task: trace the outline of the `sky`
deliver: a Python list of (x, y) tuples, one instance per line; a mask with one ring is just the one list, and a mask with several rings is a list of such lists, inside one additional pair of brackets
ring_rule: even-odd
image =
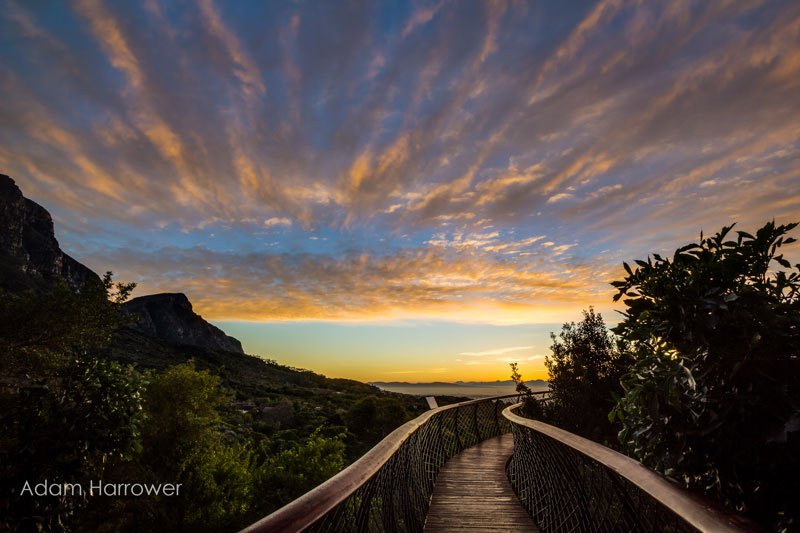
[[(113, 271), (117, 279), (139, 283), (135, 294), (185, 292), (198, 312), (242, 341), (246, 351), (330, 375), (370, 381), (439, 381), (508, 379), (508, 361), (518, 361), (524, 378), (544, 378), (551, 333), (592, 305), (612, 325), (618, 321), (610, 281), (624, 277), (622, 262), (672, 250), (731, 223), (750, 231), (773, 219), (781, 224), (800, 219), (800, 1), (543, 2), (505, 1), (364, 2), (145, 1), (137, 2), (2, 0), (0, 5), (0, 169), (53, 214), (61, 248), (97, 272)], [(786, 255), (800, 259), (796, 245)]]

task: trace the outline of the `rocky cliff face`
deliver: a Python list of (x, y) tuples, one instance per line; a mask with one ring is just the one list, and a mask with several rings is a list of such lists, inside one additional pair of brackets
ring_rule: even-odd
[(86, 283), (100, 283), (100, 278), (91, 270), (66, 254), (61, 250), (55, 237), (53, 221), (48, 211), (35, 202), (24, 197), (15, 183), (9, 176), (0, 174), (0, 287), (12, 290), (34, 286), (51, 284), (59, 277), (63, 278), (72, 288), (78, 290)]
[(193, 311), (192, 305), (186, 296), (181, 293), (163, 293), (135, 298), (123, 305), (123, 310), (128, 313), (138, 315), (139, 319), (133, 327), (145, 335), (165, 340), (177, 344), (185, 344), (240, 353), (244, 353), (240, 342), (236, 339), (227, 335), (223, 331), (209, 323)]
[[(45, 289), (61, 277), (76, 291), (88, 283), (102, 283), (97, 274), (62, 251), (55, 237), (52, 217), (46, 209), (31, 200), (24, 197), (16, 184), (9, 176), (0, 174), (0, 288), (12, 291), (27, 289)], [(140, 318), (134, 329), (148, 336), (177, 344), (185, 344), (240, 353), (244, 353), (240, 342), (206, 321), (192, 310), (192, 305), (184, 294), (158, 294), (136, 298), (125, 304), (123, 311), (137, 314)]]

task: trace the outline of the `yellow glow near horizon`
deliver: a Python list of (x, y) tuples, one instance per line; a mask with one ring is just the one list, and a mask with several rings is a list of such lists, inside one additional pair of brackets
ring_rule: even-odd
[(543, 357), (549, 354), (550, 332), (559, 332), (562, 324), (527, 324), (505, 325), (446, 322), (409, 321), (387, 323), (283, 322), (264, 323), (246, 322), (221, 322), (216, 324), (230, 334), (243, 340), (245, 351), (292, 366), (310, 369), (331, 377), (342, 377), (364, 381), (446, 382), (508, 380), (510, 376), (509, 362), (518, 362), (524, 378), (530, 380), (547, 378)]

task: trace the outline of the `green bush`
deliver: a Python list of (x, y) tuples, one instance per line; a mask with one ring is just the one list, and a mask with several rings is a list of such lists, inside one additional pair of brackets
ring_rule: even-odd
[(622, 379), (625, 393), (612, 414), (622, 421), (621, 443), (646, 464), (711, 495), (765, 523), (786, 527), (797, 522), (800, 469), (800, 435), (796, 429), (800, 420), (800, 264), (796, 272), (777, 250), (795, 240), (786, 236), (797, 224), (777, 226), (769, 222), (754, 235), (739, 231), (731, 238), (731, 227), (678, 249), (670, 260), (656, 254), (644, 261), (636, 261), (637, 269), (625, 264), (627, 278), (614, 283), (627, 308), (622, 322), (615, 331), (631, 342), (635, 363)]
[(387, 397), (367, 396), (355, 402), (346, 414), (347, 427), (365, 446), (366, 450), (409, 419), (409, 415), (402, 403), (395, 398)]
[(247, 445), (225, 437), (221, 430), (223, 420), (219, 410), (231, 403), (232, 395), (220, 386), (220, 378), (206, 371), (196, 371), (192, 362), (171, 367), (159, 374), (153, 375), (144, 396), (145, 420), (142, 432), (142, 453), (138, 460), (143, 475), (158, 483), (181, 483), (181, 495), (140, 500), (142, 519), (149, 528), (179, 529), (219, 529), (233, 526), (250, 507), (252, 496), (252, 474), (254, 458)]

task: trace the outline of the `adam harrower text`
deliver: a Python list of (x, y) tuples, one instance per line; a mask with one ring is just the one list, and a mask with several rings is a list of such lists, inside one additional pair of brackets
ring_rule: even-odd
[(101, 481), (90, 481), (87, 488), (78, 483), (50, 483), (45, 479), (44, 481), (33, 485), (27, 480), (23, 486), (20, 495), (39, 496), (107, 496), (111, 497), (130, 496), (136, 497), (143, 496), (179, 496), (182, 484), (165, 483), (159, 484), (124, 483), (108, 483)]

